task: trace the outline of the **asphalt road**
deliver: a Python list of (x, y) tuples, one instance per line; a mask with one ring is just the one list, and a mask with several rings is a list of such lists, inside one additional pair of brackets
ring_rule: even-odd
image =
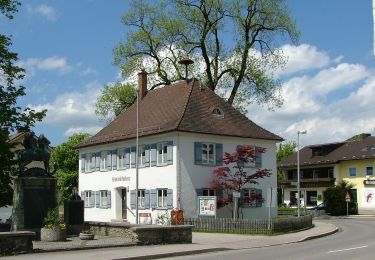
[(327, 221), (339, 227), (340, 231), (336, 234), (325, 237), (304, 242), (262, 248), (235, 250), (180, 257), (168, 258), (171, 259), (228, 259), (232, 260), (237, 259), (254, 259), (258, 260), (267, 259), (301, 259), (305, 260), (312, 259), (338, 259), (342, 260), (353, 259), (366, 259), (370, 260), (375, 259), (375, 218), (363, 218), (361, 219), (339, 219)]
[[(267, 259), (300, 259), (298, 260), (313, 259), (323, 260), (326, 259), (338, 259), (342, 260), (351, 259), (367, 259), (371, 260), (375, 259), (375, 217), (370, 218), (343, 219), (327, 220), (323, 221), (329, 222), (339, 227), (340, 231), (332, 235), (308, 241), (283, 245), (249, 249), (232, 250), (193, 255), (188, 255), (180, 257), (172, 257), (168, 259), (226, 259), (230, 260), (241, 259), (254, 259), (258, 260)], [(29, 254), (7, 257), (3, 257), (0, 259), (25, 259), (30, 260), (34, 259), (38, 260), (47, 259), (66, 259), (71, 260), (76, 259), (83, 260), (87, 259), (91, 260), (98, 259), (124, 259), (128, 256), (127, 251), (132, 248), (108, 248), (87, 250), (71, 251), (54, 252), (35, 254)], [(139, 255), (146, 255), (151, 252), (156, 255), (159, 250), (163, 251), (163, 246), (148, 246), (147, 248), (139, 246), (139, 250), (145, 250), (145, 252), (139, 252)], [(189, 245), (170, 245), (179, 251), (189, 250)], [(139, 259), (149, 259), (148, 257), (138, 258)]]

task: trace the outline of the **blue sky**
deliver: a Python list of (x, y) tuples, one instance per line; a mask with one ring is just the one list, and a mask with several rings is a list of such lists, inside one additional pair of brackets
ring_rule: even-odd
[[(248, 109), (248, 117), (258, 124), (288, 140), (295, 139), (296, 133), (299, 129), (307, 129), (308, 134), (302, 138), (301, 144), (309, 144), (339, 141), (361, 132), (370, 132), (374, 135), (375, 119), (374, 107), (375, 99), (375, 80), (373, 44), (372, 0), (353, 1), (349, 0), (288, 0), (292, 16), (296, 19), (298, 29), (302, 33), (298, 45), (284, 45), (280, 46), (289, 58), (289, 62), (284, 70), (277, 74), (283, 81), (284, 106), (272, 112), (256, 105), (250, 105)], [(60, 0), (40, 1), (23, 1), (18, 13), (12, 21), (0, 20), (2, 32), (12, 35), (13, 43), (12, 49), (19, 54), (20, 63), (27, 71), (27, 76), (23, 83), (26, 87), (27, 95), (18, 102), (36, 108), (47, 108), (49, 111), (45, 120), (37, 125), (35, 130), (38, 134), (43, 133), (56, 145), (66, 140), (70, 134), (79, 131), (97, 132), (104, 124), (96, 118), (93, 107), (103, 85), (118, 80), (119, 68), (113, 65), (113, 49), (119, 41), (125, 39), (127, 28), (121, 24), (121, 15), (128, 9), (129, 1), (109, 0), (105, 1), (93, 0), (67, 1)]]

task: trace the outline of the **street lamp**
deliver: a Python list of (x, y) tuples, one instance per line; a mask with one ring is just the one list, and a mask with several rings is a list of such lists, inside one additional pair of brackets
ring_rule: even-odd
[(300, 169), (299, 152), (300, 148), (299, 147), (299, 141), (300, 135), (305, 134), (308, 132), (305, 130), (301, 131), (298, 131), (297, 134), (297, 207), (298, 217), (300, 217)]

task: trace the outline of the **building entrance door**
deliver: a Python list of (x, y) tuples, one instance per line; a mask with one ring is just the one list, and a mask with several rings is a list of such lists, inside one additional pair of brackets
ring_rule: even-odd
[(126, 188), (121, 190), (122, 207), (122, 219), (127, 219), (127, 195), (126, 197), (127, 192)]
[(306, 205), (309, 206), (317, 206), (317, 191), (307, 191), (306, 194)]

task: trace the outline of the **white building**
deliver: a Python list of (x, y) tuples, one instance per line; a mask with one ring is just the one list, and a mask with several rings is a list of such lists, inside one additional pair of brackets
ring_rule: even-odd
[[(140, 222), (154, 223), (159, 216), (168, 212), (172, 209), (183, 209), (185, 217), (197, 217), (197, 195), (214, 195), (221, 196), (219, 192), (211, 189), (209, 184), (213, 177), (213, 170), (222, 164), (221, 158), (224, 152), (233, 152), (238, 145), (252, 145), (267, 148), (266, 152), (260, 155), (256, 164), (250, 171), (254, 171), (258, 168), (267, 168), (273, 172), (271, 177), (259, 180), (259, 185), (248, 186), (259, 190), (265, 199), (265, 203), (246, 205), (241, 211), (240, 217), (249, 218), (267, 218), (270, 210), (272, 217), (277, 215), (276, 199), (269, 203), (271, 186), (276, 192), (276, 143), (282, 140), (280, 137), (258, 126), (236, 110), (213, 92), (203, 86), (198, 80), (182, 81), (175, 84), (147, 92), (147, 77), (145, 73), (139, 73), (140, 100), (139, 105), (139, 186), (138, 199)], [(136, 183), (135, 154), (136, 148), (136, 105), (134, 104), (98, 133), (78, 146), (80, 156), (79, 191), (85, 202), (85, 221), (128, 221), (135, 224), (136, 193), (135, 195)], [(217, 217), (231, 216), (230, 210), (224, 208), (218, 211)]]

